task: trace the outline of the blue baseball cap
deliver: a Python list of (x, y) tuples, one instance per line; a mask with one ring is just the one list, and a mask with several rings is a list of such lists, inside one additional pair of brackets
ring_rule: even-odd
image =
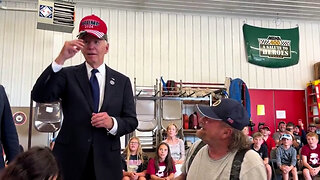
[(248, 114), (246, 110), (244, 108), (242, 104), (241, 104), (237, 101), (233, 99), (220, 99), (222, 100), (218, 100), (211, 106), (203, 106), (201, 105), (197, 106), (198, 110), (202, 116), (204, 116), (213, 120), (221, 120), (226, 123), (230, 125), (232, 127), (236, 129), (241, 130), (246, 126), (250, 125)]

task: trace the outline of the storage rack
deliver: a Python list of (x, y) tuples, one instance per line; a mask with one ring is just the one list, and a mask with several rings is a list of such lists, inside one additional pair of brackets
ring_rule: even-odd
[(312, 123), (319, 124), (320, 114), (319, 116), (320, 102), (320, 80), (316, 80), (307, 84), (306, 93), (306, 101), (307, 119), (307, 128), (311, 122)]
[[(164, 119), (163, 109), (162, 107), (164, 102), (171, 101), (177, 101), (181, 102), (182, 107), (179, 113), (181, 116), (180, 120), (182, 125), (182, 114), (190, 114), (196, 110), (196, 105), (198, 104), (211, 105), (215, 101), (226, 96), (225, 90), (227, 89), (224, 83), (200, 83), (184, 82), (181, 80), (170, 87), (168, 86), (163, 86), (163, 83), (158, 83), (158, 80), (156, 80), (156, 85), (150, 86), (137, 86), (137, 81), (135, 77), (134, 86), (134, 97), (136, 104), (143, 102), (154, 101), (155, 117), (157, 125), (145, 131), (138, 128), (134, 135), (141, 134), (141, 130), (149, 135), (145, 135), (149, 137), (148, 146), (144, 146), (144, 136), (137, 136), (142, 139), (142, 146), (144, 150), (150, 149), (154, 150), (160, 142), (164, 139), (165, 135)], [(183, 139), (185, 135), (190, 136), (194, 136), (197, 129), (187, 129), (179, 128), (178, 136)], [(138, 120), (140, 124), (141, 122), (138, 114)], [(151, 140), (152, 138), (152, 146), (150, 146)], [(172, 80), (167, 82), (173, 82)], [(152, 137), (150, 140), (150, 135)]]

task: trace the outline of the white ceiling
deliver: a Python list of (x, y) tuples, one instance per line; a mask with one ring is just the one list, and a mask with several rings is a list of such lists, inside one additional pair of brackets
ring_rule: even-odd
[[(126, 9), (131, 9), (147, 11), (158, 11), (181, 12), (201, 14), (207, 14), (230, 15), (238, 16), (261, 17), (272, 18), (305, 20), (316, 21), (320, 21), (320, 0), (64, 0), (75, 2), (77, 5), (95, 7), (108, 7)], [(7, 1), (37, 2), (37, 0), (4, 0)]]
[(314, 20), (319, 21), (320, 19), (320, 0), (89, 0), (73, 0), (78, 4), (94, 6), (92, 5), (98, 4), (101, 6), (123, 8), (158, 11), (159, 10), (164, 11), (183, 12), (226, 15), (245, 16), (251, 16), (271, 18), (294, 19)]

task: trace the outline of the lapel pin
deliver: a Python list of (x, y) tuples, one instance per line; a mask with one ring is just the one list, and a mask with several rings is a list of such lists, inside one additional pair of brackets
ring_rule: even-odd
[(113, 78), (111, 78), (110, 83), (112, 85), (116, 84), (115, 83), (115, 79)]

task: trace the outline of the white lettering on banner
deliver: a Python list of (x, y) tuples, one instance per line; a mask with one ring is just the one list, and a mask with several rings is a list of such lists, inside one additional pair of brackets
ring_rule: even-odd
[(259, 54), (261, 57), (276, 58), (278, 59), (291, 58), (291, 40), (282, 40), (280, 36), (268, 36), (268, 38), (266, 39), (262, 38), (258, 38), (259, 44)]

